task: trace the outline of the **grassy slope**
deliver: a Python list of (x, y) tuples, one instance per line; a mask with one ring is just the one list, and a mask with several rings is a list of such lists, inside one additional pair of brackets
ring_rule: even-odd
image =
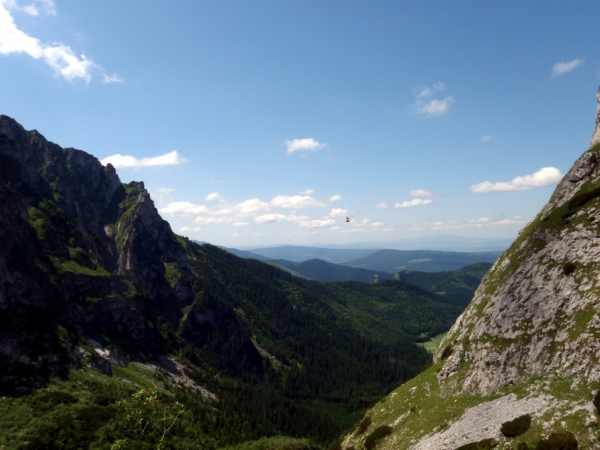
[(364, 415), (372, 418), (372, 423), (364, 433), (359, 435), (355, 429), (343, 438), (342, 449), (352, 447), (357, 450), (363, 450), (365, 437), (381, 425), (392, 425), (401, 418), (393, 428), (392, 433), (377, 444), (377, 449), (388, 450), (400, 450), (407, 449), (426, 436), (440, 433), (449, 428), (471, 407), (514, 393), (519, 400), (532, 396), (549, 398), (550, 407), (539, 416), (533, 418), (531, 428), (519, 437), (506, 439), (495, 428), (492, 433), (499, 444), (499, 449), (516, 449), (522, 443), (533, 449), (541, 439), (545, 438), (552, 432), (560, 432), (569, 431), (575, 434), (579, 442), (579, 448), (596, 448), (598, 444), (593, 436), (600, 431), (597, 413), (589, 413), (594, 390), (599, 386), (591, 386), (584, 383), (573, 386), (572, 380), (562, 378), (555, 374), (532, 380), (528, 383), (504, 388), (489, 396), (469, 395), (456, 396), (441, 389), (435, 375), (440, 366), (438, 362), (417, 377), (409, 381), (385, 397)]

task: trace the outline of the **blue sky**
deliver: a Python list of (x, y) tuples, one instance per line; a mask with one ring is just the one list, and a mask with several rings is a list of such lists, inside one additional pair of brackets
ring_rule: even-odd
[(437, 234), (483, 237), (514, 237), (548, 200), (557, 182), (590, 143), (597, 104), (595, 96), (600, 80), (600, 41), (597, 37), (598, 2), (528, 1), (216, 1), (70, 2), (59, 0), (0, 0), (0, 111), (64, 147), (79, 148), (115, 165), (122, 181), (143, 180), (164, 217), (178, 234), (225, 246), (298, 245), (384, 241)]

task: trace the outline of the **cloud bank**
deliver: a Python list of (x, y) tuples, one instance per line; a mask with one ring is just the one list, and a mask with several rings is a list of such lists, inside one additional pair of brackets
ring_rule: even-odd
[(470, 191), (476, 193), (500, 192), (509, 191), (519, 191), (530, 190), (539, 187), (557, 184), (561, 180), (563, 175), (557, 168), (551, 167), (545, 167), (531, 175), (519, 176), (508, 182), (499, 182), (493, 183), (486, 181), (473, 185), (469, 187)]
[(158, 166), (167, 165), (176, 165), (184, 163), (186, 160), (180, 156), (176, 149), (174, 151), (155, 157), (138, 159), (132, 156), (124, 156), (119, 154), (113, 155), (103, 159), (100, 161), (103, 165), (112, 164), (115, 168), (138, 167)]

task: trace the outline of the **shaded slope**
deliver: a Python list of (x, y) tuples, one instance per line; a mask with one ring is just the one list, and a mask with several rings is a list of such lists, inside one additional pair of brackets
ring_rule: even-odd
[(284, 260), (276, 260), (276, 262), (308, 278), (313, 280), (329, 282), (330, 281), (355, 281), (367, 283), (392, 277), (392, 273), (379, 272), (363, 269), (357, 269), (337, 264), (330, 263), (317, 259), (312, 259), (307, 261), (296, 263)]
[(473, 297), (475, 292), (486, 272), (492, 267), (491, 263), (483, 262), (461, 268), (457, 270), (449, 272), (432, 272), (404, 271), (400, 272), (396, 275), (398, 280), (408, 283), (416, 285), (436, 294), (447, 296), (454, 303), (461, 306), (466, 307)]

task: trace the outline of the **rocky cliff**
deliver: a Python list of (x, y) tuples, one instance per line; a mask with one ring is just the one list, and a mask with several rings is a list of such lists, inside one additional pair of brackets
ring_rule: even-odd
[(64, 149), (48, 141), (37, 131), (25, 131), (14, 119), (0, 115), (0, 288), (0, 381), (23, 380), (23, 372), (33, 374), (37, 371), (54, 373), (79, 364), (74, 356), (79, 332), (105, 332), (108, 324), (127, 339), (146, 345), (157, 337), (144, 312), (131, 306), (136, 303), (148, 306), (149, 302), (174, 323), (180, 318), (180, 306), (193, 300), (190, 287), (181, 276), (170, 285), (167, 272), (184, 274), (190, 270), (184, 247), (176, 239), (167, 222), (161, 219), (142, 183), (122, 184), (111, 164), (105, 167), (94, 157), (82, 151), (70, 148)]
[[(504, 448), (576, 448), (567, 446), (545, 447), (544, 439), (578, 439), (580, 448), (600, 448), (598, 437), (598, 413), (592, 401), (600, 383), (600, 198), (600, 133), (597, 120), (591, 147), (575, 163), (557, 187), (549, 202), (519, 234), (515, 241), (487, 273), (469, 306), (447, 334), (434, 358), (435, 365), (428, 371), (398, 390), (393, 401), (372, 409), (373, 423), (391, 427), (389, 435), (378, 444), (383, 448), (443, 449), (472, 448), (490, 448), (498, 443)], [(527, 415), (532, 425), (516, 437), (501, 432), (502, 424)], [(366, 441), (355, 433), (346, 437), (345, 444), (355, 446)]]

